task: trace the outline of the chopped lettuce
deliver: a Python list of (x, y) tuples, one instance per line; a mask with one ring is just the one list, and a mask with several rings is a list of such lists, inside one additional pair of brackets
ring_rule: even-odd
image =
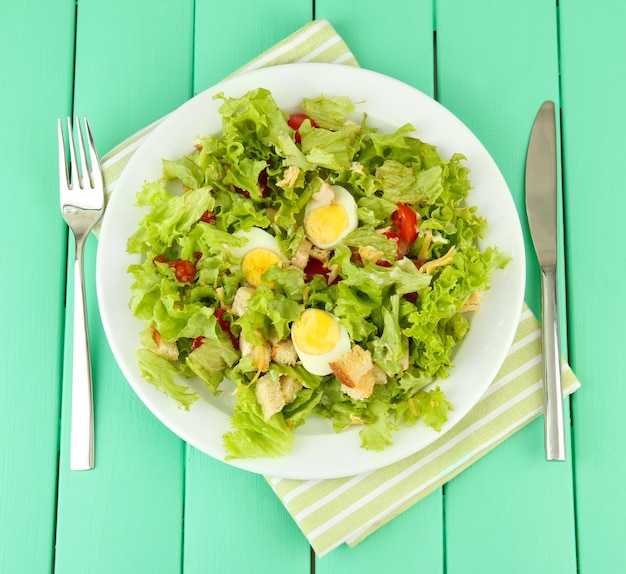
[[(237, 388), (231, 429), (222, 439), (229, 458), (286, 455), (294, 445), (294, 431), (313, 415), (328, 418), (337, 432), (358, 424), (363, 448), (380, 451), (392, 443), (394, 431), (420, 422), (440, 431), (452, 406), (435, 382), (449, 376), (454, 348), (469, 331), (464, 305), (473, 295), (488, 290), (492, 273), (506, 264), (508, 259), (495, 248), (479, 249), (478, 240), (485, 235), (487, 223), (466, 200), (470, 189), (469, 172), (460, 153), (444, 160), (435, 147), (416, 138), (414, 126), (407, 124), (388, 134), (369, 127), (366, 115), (357, 123), (351, 120), (355, 105), (348, 97), (320, 96), (302, 101), (302, 110), (308, 117), (295, 133), (269, 91), (259, 87), (236, 99), (219, 93), (222, 134), (201, 136), (194, 142), (196, 150), (181, 158), (164, 160), (161, 180), (146, 183), (137, 194), (137, 204), (148, 209), (137, 230), (128, 240), (128, 252), (142, 255), (142, 261), (129, 267), (133, 280), (130, 310), (147, 325), (138, 359), (143, 377), (187, 410), (200, 396), (184, 382), (194, 376), (217, 396), (226, 376)], [(245, 283), (241, 259), (232, 252), (248, 243), (236, 233), (259, 227), (274, 237), (286, 260), (295, 257), (305, 237), (303, 222), (306, 204), (326, 183), (342, 185), (354, 196), (359, 225), (328, 252), (326, 264), (338, 278), (329, 284), (319, 273), (311, 278), (296, 265), (271, 265), (255, 288)], [(298, 361), (264, 363), (263, 354), (277, 341), (289, 340), (292, 324), (309, 306), (328, 311), (346, 328), (352, 344), (366, 350), (383, 376), (368, 398), (351, 398), (334, 375), (311, 375)], [(260, 376), (268, 376), (278, 385), (281, 380), (297, 381), (299, 390), (279, 411), (266, 418), (255, 392)], [(419, 237), (402, 246), (393, 217), (401, 202), (417, 212)], [(248, 289), (244, 310), (235, 306), (242, 287)]]

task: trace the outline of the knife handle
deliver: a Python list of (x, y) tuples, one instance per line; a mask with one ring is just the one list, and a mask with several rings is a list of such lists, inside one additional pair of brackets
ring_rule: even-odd
[(542, 293), (542, 343), (544, 378), (544, 411), (545, 445), (546, 460), (551, 461), (555, 460), (560, 461), (565, 460), (565, 450), (561, 372), (556, 278), (556, 269), (542, 269), (541, 273)]

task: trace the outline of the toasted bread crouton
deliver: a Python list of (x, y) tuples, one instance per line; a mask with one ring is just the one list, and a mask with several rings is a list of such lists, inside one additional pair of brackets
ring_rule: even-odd
[(298, 393), (303, 387), (302, 383), (294, 377), (288, 375), (284, 375), (280, 377), (280, 385), (282, 394), (284, 398), (286, 404), (293, 402), (296, 398)]
[(254, 287), (246, 286), (241, 286), (237, 291), (234, 298), (233, 303), (231, 307), (231, 313), (236, 316), (241, 316), (244, 314), (247, 304), (248, 300), (256, 293), (256, 289)]
[(279, 187), (284, 188), (292, 187), (296, 184), (299, 174), (300, 176), (300, 168), (297, 166), (290, 166), (283, 172), (283, 178), (275, 184)]
[(295, 267), (302, 270), (306, 267), (309, 260), (310, 255), (312, 246), (311, 242), (304, 238), (299, 245), (297, 250), (290, 263)]
[(335, 376), (341, 384), (341, 390), (346, 394), (357, 400), (361, 400), (369, 397), (372, 393), (374, 385), (377, 379), (377, 374), (369, 350), (365, 350), (359, 346), (355, 346), (340, 359), (329, 364)]
[(176, 342), (167, 342), (163, 340), (161, 335), (157, 329), (153, 326), (151, 326), (152, 338), (156, 346), (151, 349), (154, 353), (170, 361), (177, 361), (179, 354), (178, 347)]
[(264, 419), (267, 420), (272, 416), (280, 411), (288, 404), (294, 401), (298, 393), (302, 388), (302, 384), (296, 378), (286, 375), (282, 376), (276, 382), (269, 374), (265, 374), (256, 381), (255, 395), (263, 413)]
[(276, 413), (280, 412), (286, 403), (282, 393), (279, 381), (274, 381), (270, 375), (266, 374), (258, 379), (256, 383), (255, 394), (258, 402), (261, 407), (264, 419), (267, 420)]
[(279, 364), (292, 366), (296, 364), (298, 356), (291, 338), (287, 338), (279, 341), (271, 348), (271, 360)]
[(241, 335), (239, 339), (239, 345), (242, 357), (251, 357), (254, 366), (261, 372), (265, 372), (269, 369), (271, 350), (270, 343), (265, 342), (261, 345), (255, 345), (250, 343)]

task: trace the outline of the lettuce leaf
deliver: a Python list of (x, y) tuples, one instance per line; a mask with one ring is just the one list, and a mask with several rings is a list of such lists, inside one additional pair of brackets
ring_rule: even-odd
[(140, 369), (144, 379), (155, 386), (159, 390), (176, 400), (180, 407), (186, 410), (199, 398), (199, 394), (191, 390), (188, 386), (177, 383), (175, 379), (180, 373), (179, 369), (168, 360), (147, 349), (139, 349), (137, 353)]
[(237, 401), (233, 411), (232, 422), (233, 429), (224, 435), (223, 441), (227, 454), (227, 460), (239, 458), (278, 457), (287, 454), (292, 448), (295, 438), (285, 421), (282, 413), (275, 414), (266, 422), (252, 387), (239, 387), (237, 393)]

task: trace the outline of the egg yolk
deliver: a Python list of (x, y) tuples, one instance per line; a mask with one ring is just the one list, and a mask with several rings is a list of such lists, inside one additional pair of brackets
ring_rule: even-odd
[(339, 325), (333, 317), (324, 311), (316, 309), (308, 309), (303, 312), (297, 321), (295, 321), (292, 327), (292, 335), (294, 342), (299, 348), (303, 352), (310, 355), (321, 355), (327, 353), (335, 347), (339, 339), (340, 333)]
[(336, 241), (349, 225), (348, 213), (342, 205), (336, 204), (319, 207), (311, 211), (306, 218), (304, 224), (306, 233), (309, 239), (317, 246), (329, 245)]
[[(244, 255), (241, 263), (241, 267), (245, 280), (251, 285), (257, 287), (262, 283), (261, 277), (273, 264), (277, 264), (281, 261), (281, 257), (273, 251), (262, 248), (255, 248)], [(271, 288), (271, 284), (267, 285)]]

